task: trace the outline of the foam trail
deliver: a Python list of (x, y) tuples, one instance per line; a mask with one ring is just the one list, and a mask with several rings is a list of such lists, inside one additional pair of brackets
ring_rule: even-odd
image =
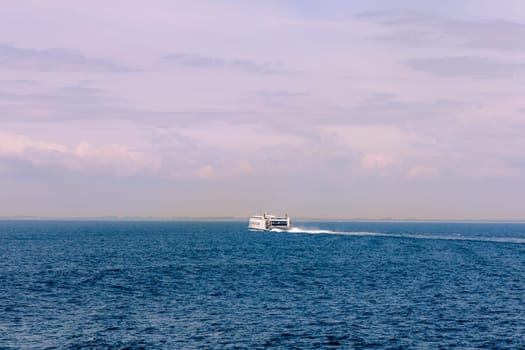
[(525, 238), (515, 237), (472, 237), (457, 235), (435, 235), (413, 234), (392, 234), (376, 232), (364, 232), (342, 231), (337, 231), (317, 229), (310, 229), (295, 227), (290, 230), (286, 231), (278, 229), (272, 229), (271, 232), (284, 232), (302, 234), (326, 234), (352, 236), (374, 236), (381, 237), (404, 238), (419, 239), (442, 240), (474, 241), (483, 242), (510, 243), (525, 244)]
[(282, 230), (278, 229), (273, 229), (270, 231), (279, 232), (299, 233), (310, 234), (331, 234), (336, 235), (359, 236), (393, 236), (385, 233), (373, 232), (364, 232), (366, 231), (361, 232), (357, 231), (335, 231), (331, 230), (313, 229), (308, 229), (297, 227), (295, 227), (287, 231)]

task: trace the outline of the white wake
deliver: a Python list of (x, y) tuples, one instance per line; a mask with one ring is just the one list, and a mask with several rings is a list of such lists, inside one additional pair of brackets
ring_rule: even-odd
[(403, 234), (357, 231), (338, 231), (295, 227), (289, 230), (272, 229), (271, 232), (279, 232), (299, 234), (328, 234), (333, 235), (356, 236), (368, 236), (383, 237), (402, 238), (417, 239), (440, 240), (476, 241), (481, 242), (514, 243), (525, 244), (525, 238), (515, 237), (487, 237), (465, 236), (458, 234), (432, 235), (433, 234), (411, 234), (409, 233)]

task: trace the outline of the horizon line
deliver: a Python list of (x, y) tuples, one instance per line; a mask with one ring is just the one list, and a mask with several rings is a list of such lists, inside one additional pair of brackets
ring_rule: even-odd
[[(21, 215), (13, 216), (0, 216), (0, 221), (6, 221), (10, 220), (15, 221), (74, 221), (237, 221), (245, 221), (250, 217), (238, 216), (171, 216), (167, 217), (159, 216), (43, 216)], [(481, 219), (465, 218), (461, 219), (443, 218), (393, 218), (389, 217), (377, 218), (348, 218), (338, 217), (334, 218), (312, 217), (296, 217), (293, 221), (324, 221), (333, 222), (337, 221), (344, 222), (459, 222), (473, 222), (488, 223), (492, 222), (499, 223), (525, 223), (525, 218), (521, 219)]]

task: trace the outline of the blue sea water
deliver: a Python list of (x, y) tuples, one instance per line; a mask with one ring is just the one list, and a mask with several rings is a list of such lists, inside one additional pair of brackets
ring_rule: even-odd
[(525, 224), (479, 223), (301, 222), (293, 233), (247, 231), (245, 222), (131, 222), (59, 221), (0, 221), (0, 349), (292, 349), (336, 348), (347, 349), (420, 349), (525, 348)]

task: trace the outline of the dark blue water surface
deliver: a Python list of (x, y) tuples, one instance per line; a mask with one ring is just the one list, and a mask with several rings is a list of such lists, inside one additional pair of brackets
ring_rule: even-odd
[(358, 349), (453, 348), (525, 348), (525, 224), (328, 222), (300, 223), (296, 233), (247, 231), (245, 222), (96, 222), (66, 221), (0, 221), (0, 349), (85, 349), (135, 349), (148, 348), (180, 349), (353, 348)]

